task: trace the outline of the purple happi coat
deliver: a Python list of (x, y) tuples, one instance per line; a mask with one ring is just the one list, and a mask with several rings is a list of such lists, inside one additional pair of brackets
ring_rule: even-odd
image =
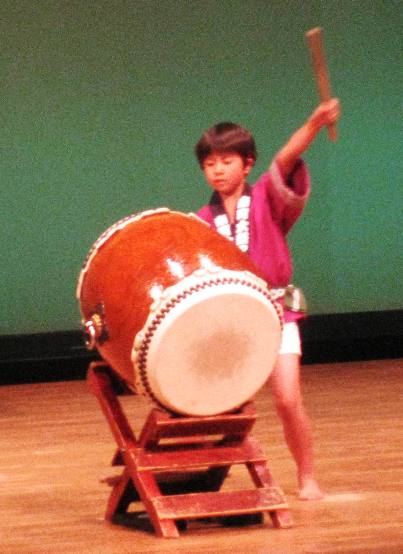
[[(292, 261), (286, 238), (287, 234), (302, 213), (310, 192), (310, 178), (306, 167), (302, 160), (298, 161), (289, 177), (285, 180), (275, 159), (268, 172), (264, 173), (250, 189), (251, 200), (249, 214), (249, 256), (262, 273), (270, 287), (283, 287), (289, 284), (292, 276)], [(213, 194), (210, 202), (198, 211), (197, 215), (208, 223), (212, 228), (216, 228), (214, 218), (217, 213), (225, 213), (224, 209), (218, 194)], [(285, 321), (292, 321), (301, 318), (302, 314), (290, 312), (285, 310)]]

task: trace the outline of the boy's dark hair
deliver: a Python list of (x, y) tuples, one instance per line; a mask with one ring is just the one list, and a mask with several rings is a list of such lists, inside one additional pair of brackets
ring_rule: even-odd
[(235, 152), (239, 154), (245, 162), (249, 157), (256, 161), (257, 155), (256, 147), (254, 139), (251, 133), (244, 128), (236, 124), (228, 122), (221, 122), (208, 129), (202, 136), (195, 146), (195, 153), (201, 167), (205, 159), (214, 151), (222, 153), (227, 152)]

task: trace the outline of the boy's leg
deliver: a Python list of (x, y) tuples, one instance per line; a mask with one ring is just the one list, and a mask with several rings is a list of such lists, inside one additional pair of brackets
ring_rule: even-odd
[(298, 470), (299, 498), (305, 500), (316, 500), (324, 497), (314, 476), (313, 447), (313, 440), (309, 421), (303, 405), (300, 383), (300, 356), (296, 354), (280, 354), (270, 377), (276, 409), (282, 421), (286, 441), (296, 463)]

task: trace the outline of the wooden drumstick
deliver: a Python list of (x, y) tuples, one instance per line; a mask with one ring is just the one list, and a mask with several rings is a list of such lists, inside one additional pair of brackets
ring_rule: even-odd
[[(331, 90), (323, 44), (322, 35), (322, 30), (319, 26), (308, 31), (305, 36), (307, 40), (312, 60), (313, 68), (319, 95), (322, 102), (325, 101), (330, 100), (331, 96)], [(335, 141), (337, 138), (337, 132), (335, 123), (328, 126), (328, 136), (330, 140)]]

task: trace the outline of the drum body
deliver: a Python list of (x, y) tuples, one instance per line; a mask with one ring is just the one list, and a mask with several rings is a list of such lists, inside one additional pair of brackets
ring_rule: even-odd
[(96, 347), (103, 358), (134, 392), (145, 394), (158, 404), (173, 412), (197, 416), (212, 415), (235, 409), (250, 399), (267, 380), (276, 359), (281, 337), (282, 311), (265, 282), (256, 275), (256, 269), (248, 257), (229, 241), (212, 230), (198, 217), (162, 209), (127, 217), (118, 222), (99, 237), (87, 256), (80, 274), (77, 293), (84, 324), (87, 330), (89, 347)]

